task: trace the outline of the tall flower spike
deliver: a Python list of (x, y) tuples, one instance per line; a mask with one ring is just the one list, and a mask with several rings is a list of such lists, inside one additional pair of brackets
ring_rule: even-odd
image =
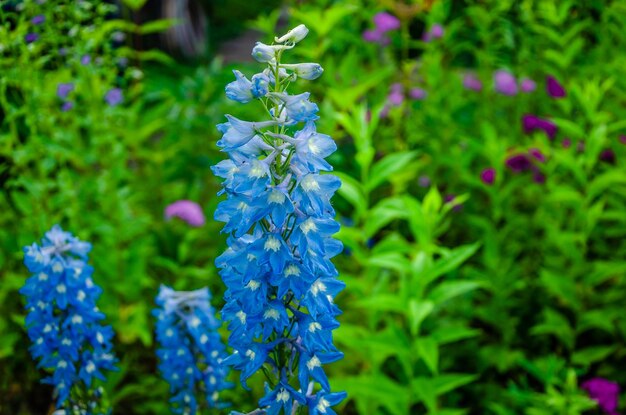
[[(226, 356), (225, 347), (217, 330), (221, 326), (210, 303), (210, 294), (207, 287), (193, 291), (176, 291), (162, 284), (156, 300), (158, 307), (153, 313), (157, 318), (156, 335), (160, 347), (157, 352), (160, 361), (159, 368), (163, 377), (170, 385), (172, 411), (178, 414), (193, 415), (205, 404), (210, 408), (222, 408), (228, 406), (219, 400), (219, 392), (232, 386), (226, 379), (229, 370), (222, 363)], [(204, 396), (203, 401), (198, 401), (199, 393)]]
[[(248, 378), (261, 370), (267, 378), (266, 392), (254, 413), (270, 415), (297, 413), (299, 407), (308, 407), (311, 414), (330, 415), (335, 413), (329, 408), (345, 398), (345, 393), (331, 393), (324, 366), (344, 357), (333, 344), (332, 331), (340, 325), (335, 318), (341, 312), (332, 300), (345, 287), (330, 259), (342, 251), (342, 244), (331, 237), (339, 230), (330, 199), (341, 183), (337, 177), (325, 173), (333, 169), (326, 160), (337, 148), (329, 135), (318, 133), (315, 126), (319, 106), (309, 101), (309, 92), (291, 96), (285, 89), (299, 78), (313, 80), (324, 72), (317, 63), (281, 64), (282, 54), (305, 36), (309, 29), (302, 25), (275, 40), (286, 44), (271, 47), (257, 44), (252, 52), (259, 62), (268, 62), (268, 67), (252, 77), (251, 85), (242, 83), (243, 75), (236, 72), (238, 96), (249, 97), (248, 88), (264, 107), (262, 113), (271, 115), (270, 121), (246, 122), (227, 115), (228, 122), (217, 127), (224, 134), (217, 144), (230, 158), (213, 167), (214, 174), (224, 179), (222, 192), (228, 197), (217, 208), (214, 218), (225, 223), (223, 231), (229, 234), (228, 249), (215, 261), (227, 288), (222, 316), (230, 329), (229, 344), (235, 351), (224, 361), (240, 371), (240, 379), (244, 387)], [(227, 87), (227, 95), (234, 96), (235, 84)]]
[[(110, 326), (103, 326), (99, 323), (105, 317), (96, 306), (96, 302), (102, 291), (92, 280), (93, 268), (86, 263), (92, 245), (82, 241), (55, 225), (44, 237), (41, 245), (34, 243), (24, 248), (24, 263), (32, 274), (20, 291), (26, 298), (26, 307), (29, 311), (26, 322), (29, 337), (33, 343), (30, 349), (32, 357), (39, 360), (39, 366), (53, 373), (42, 381), (54, 386), (57, 408), (78, 409), (100, 414), (108, 412), (100, 407), (102, 390), (93, 384), (94, 379), (104, 380), (104, 371), (114, 370), (115, 359), (112, 353), (111, 339), (114, 334)], [(77, 401), (74, 396), (82, 396), (83, 400)]]

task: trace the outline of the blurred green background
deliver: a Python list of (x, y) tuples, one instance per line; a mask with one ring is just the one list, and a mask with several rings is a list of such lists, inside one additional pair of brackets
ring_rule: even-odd
[[(38, 383), (42, 375), (29, 356), (22, 297), (17, 292), (28, 276), (20, 248), (37, 240), (56, 222), (93, 245), (94, 279), (105, 291), (98, 303), (116, 332), (115, 345), (121, 368), (104, 385), (117, 414), (168, 414), (168, 385), (157, 376), (151, 310), (160, 283), (187, 290), (209, 285), (219, 310), (224, 288), (212, 262), (226, 247), (220, 224), (212, 220), (220, 184), (208, 168), (224, 158), (215, 145), (224, 113), (255, 120), (254, 108), (227, 101), (223, 93), (235, 67), (250, 76), (261, 69), (248, 55), (256, 39), (271, 42), (272, 37), (303, 22), (312, 31), (295, 52), (294, 61), (319, 62), (326, 70), (319, 80), (306, 85), (320, 106), (319, 130), (332, 136), (340, 148), (329, 160), (344, 183), (334, 203), (343, 227), (339, 236), (347, 249), (335, 261), (348, 288), (335, 300), (344, 311), (335, 341), (346, 357), (328, 368), (333, 390), (346, 390), (349, 398), (336, 410), (341, 414), (422, 414), (565, 415), (605, 413), (580, 385), (597, 376), (626, 386), (626, 77), (626, 3), (619, 0), (443, 0), (365, 1), (126, 0), (122, 2), (5, 0), (0, 5), (0, 414), (51, 414), (51, 387)], [(195, 229), (177, 219), (165, 221), (164, 207), (180, 198), (198, 201), (208, 219), (205, 226)], [(237, 410), (252, 410), (263, 393), (263, 377), (255, 376), (249, 393), (239, 386), (224, 395)], [(375, 29), (374, 16), (384, 11), (398, 18), (401, 25), (373, 43), (364, 32)], [(540, 130), (525, 132), (521, 117), (530, 114), (551, 120), (558, 130), (552, 138)], [(493, 78), (502, 69), (516, 78), (517, 93), (507, 95)], [(557, 78), (567, 95), (554, 99), (546, 90), (546, 76)], [(522, 77), (534, 80), (537, 89), (525, 93), (518, 89)], [(120, 89), (122, 101), (112, 105), (106, 98), (112, 89)], [(66, 98), (57, 93), (59, 83), (74, 84)], [(470, 75), (483, 86), (467, 87)], [(32, 23), (38, 14), (46, 17), (44, 23)]]

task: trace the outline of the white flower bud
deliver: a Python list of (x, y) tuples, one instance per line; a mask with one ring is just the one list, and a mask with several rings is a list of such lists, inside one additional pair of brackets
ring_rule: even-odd
[(323, 68), (319, 64), (315, 63), (302, 63), (298, 64), (285, 64), (280, 67), (286, 69), (291, 70), (299, 77), (303, 79), (309, 80), (313, 80), (319, 78), (323, 72)]
[(306, 37), (309, 31), (307, 27), (303, 24), (301, 24), (287, 32), (286, 34), (279, 38), (277, 36), (274, 41), (278, 43), (290, 42), (295, 44)]

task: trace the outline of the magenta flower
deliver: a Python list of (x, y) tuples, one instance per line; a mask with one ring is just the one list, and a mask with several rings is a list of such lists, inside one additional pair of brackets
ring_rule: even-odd
[(494, 168), (486, 168), (481, 172), (480, 177), (483, 183), (487, 185), (491, 185), (495, 182), (496, 172)]
[(620, 135), (619, 140), (622, 144), (626, 144), (626, 135)]
[(70, 101), (66, 101), (62, 103), (61, 110), (62, 112), (66, 112), (70, 111), (73, 107), (74, 103)]
[(39, 25), (45, 22), (45, 16), (40, 14), (35, 16), (31, 19), (31, 23), (34, 25)]
[(61, 99), (66, 99), (71, 91), (75, 88), (73, 83), (59, 83), (57, 86), (57, 96)]
[(520, 90), (524, 93), (528, 93), (533, 92), (536, 88), (536, 83), (532, 79), (526, 78), (522, 78), (520, 82)]
[(533, 131), (540, 130), (544, 131), (550, 139), (554, 138), (558, 130), (557, 126), (549, 120), (543, 119), (534, 115), (529, 114), (525, 114), (522, 118), (523, 131), (527, 134), (531, 134)]
[(571, 145), (572, 144), (571, 139), (567, 138), (564, 138), (562, 142), (563, 149), (564, 148), (569, 148)]
[(382, 45), (384, 45), (388, 43), (388, 39), (385, 35), (384, 33), (379, 32), (375, 30), (366, 30), (363, 34), (362, 36), (365, 41), (373, 43), (378, 43)]
[(504, 95), (513, 96), (517, 94), (518, 90), (517, 83), (514, 75), (509, 72), (505, 70), (499, 70), (494, 73), (494, 84), (496, 91)]
[(119, 104), (123, 101), (123, 95), (121, 89), (117, 88), (114, 88), (110, 90), (105, 94), (105, 100), (109, 106), (113, 107)]
[(553, 98), (561, 98), (566, 96), (566, 92), (562, 85), (552, 76), (548, 75), (546, 78), (546, 89), (549, 95)]
[(544, 163), (546, 160), (545, 156), (541, 152), (539, 149), (535, 148), (531, 148), (528, 152), (533, 158), (541, 163)]
[(402, 84), (398, 83), (391, 84), (390, 92), (387, 98), (388, 103), (393, 106), (401, 106), (404, 100), (403, 88)]
[(418, 185), (421, 187), (425, 188), (430, 186), (431, 182), (430, 178), (428, 176), (424, 175), (423, 175), (418, 178)]
[(432, 41), (433, 40), (442, 38), (444, 35), (444, 28), (441, 24), (437, 23), (430, 28), (430, 30), (425, 33), (423, 37), (423, 41), (428, 42)]
[(600, 153), (599, 157), (601, 161), (611, 164), (615, 164), (616, 157), (614, 151), (610, 149), (605, 149)]
[(533, 181), (536, 183), (541, 184), (545, 183), (546, 178), (545, 175), (538, 171), (535, 171), (533, 174)]
[(377, 32), (386, 33), (390, 31), (400, 29), (400, 20), (396, 17), (386, 12), (382, 12), (377, 14), (373, 17), (373, 21), (376, 27)]
[(477, 91), (481, 91), (483, 86), (482, 82), (475, 75), (471, 73), (466, 73), (463, 78), (463, 85), (465, 89), (470, 90)]
[(510, 170), (515, 173), (520, 173), (527, 170), (531, 168), (532, 164), (527, 155), (523, 154), (517, 154), (508, 158), (505, 163)]
[(165, 210), (165, 218), (170, 219), (173, 217), (177, 217), (194, 227), (199, 227), (205, 225), (205, 217), (201, 208), (197, 203), (187, 200), (179, 200), (167, 206)]
[(427, 93), (424, 89), (417, 87), (416, 88), (412, 88), (409, 92), (410, 99), (411, 98), (415, 100), (422, 100), (426, 98), (427, 97)]
[(617, 411), (619, 394), (620, 389), (618, 384), (603, 378), (593, 378), (583, 383), (580, 387), (584, 390), (587, 391), (591, 399), (595, 400), (600, 408), (606, 413), (610, 415), (618, 415)]
[(25, 42), (28, 44), (32, 43), (38, 40), (39, 36), (37, 33), (31, 33), (33, 32), (26, 34), (24, 37)]

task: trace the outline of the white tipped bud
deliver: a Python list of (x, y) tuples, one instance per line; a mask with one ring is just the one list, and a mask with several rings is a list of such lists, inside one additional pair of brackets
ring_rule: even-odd
[(289, 42), (294, 44), (298, 42), (306, 37), (309, 31), (307, 27), (303, 24), (301, 24), (287, 32), (286, 34), (279, 38), (277, 37), (275, 38), (275, 42), (280, 43)]
[(297, 64), (284, 64), (280, 67), (286, 69), (291, 70), (299, 77), (303, 79), (310, 80), (314, 80), (320, 77), (323, 73), (323, 69), (320, 64), (314, 63), (301, 63)]
[(266, 45), (258, 41), (252, 51), (252, 57), (259, 62), (264, 63), (270, 62), (275, 59), (276, 55), (280, 50), (290, 49), (294, 46), (282, 45)]

